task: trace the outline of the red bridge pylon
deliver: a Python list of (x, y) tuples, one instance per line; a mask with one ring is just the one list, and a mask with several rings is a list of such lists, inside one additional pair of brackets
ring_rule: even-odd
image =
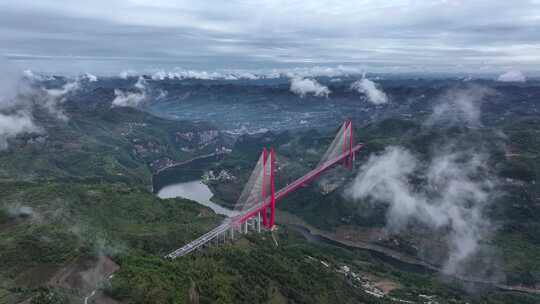
[[(261, 191), (262, 197), (262, 208), (260, 212), (262, 219), (263, 226), (271, 230), (274, 226), (275, 220), (275, 188), (274, 184), (275, 158), (274, 150), (271, 146), (269, 153), (265, 147), (262, 152), (263, 162), (263, 175)], [(270, 214), (267, 214), (269, 210)]]
[(346, 120), (342, 128), (343, 135), (343, 151), (341, 152), (345, 153), (348, 152), (348, 157), (344, 159), (344, 161), (343, 165), (347, 168), (352, 169), (353, 167), (354, 160), (353, 145), (353, 132), (352, 123), (350, 119)]

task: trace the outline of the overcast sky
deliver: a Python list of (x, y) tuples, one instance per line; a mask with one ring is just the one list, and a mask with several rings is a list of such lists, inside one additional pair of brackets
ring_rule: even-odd
[(496, 73), (513, 69), (531, 73), (540, 70), (540, 0), (399, 0), (393, 1), (371, 0), (271, 0), (267, 1), (229, 0), (194, 0), (190, 1), (174, 0), (0, 0), (0, 53), (21, 67), (46, 72), (78, 73), (89, 72), (101, 74), (116, 73), (126, 69), (143, 70), (180, 68), (206, 70), (221, 69), (245, 69), (250, 70), (310, 66), (356, 66), (371, 72), (491, 72)]

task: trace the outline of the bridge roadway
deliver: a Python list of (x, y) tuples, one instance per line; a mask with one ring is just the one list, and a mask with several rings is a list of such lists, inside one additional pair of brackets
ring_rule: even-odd
[[(164, 257), (174, 259), (186, 255), (199, 248), (216, 238), (230, 229), (235, 229), (241, 226), (245, 222), (267, 208), (271, 202), (269, 197), (266, 202), (254, 206), (243, 213), (234, 217), (225, 219), (223, 223), (195, 240), (172, 252)], [(349, 156), (349, 151), (346, 151), (338, 156), (325, 162), (321, 165), (284, 187), (275, 193), (275, 200), (279, 201), (288, 194), (296, 190), (322, 173), (345, 159)], [(357, 151), (364, 147), (364, 144), (359, 144), (352, 148), (353, 158)]]

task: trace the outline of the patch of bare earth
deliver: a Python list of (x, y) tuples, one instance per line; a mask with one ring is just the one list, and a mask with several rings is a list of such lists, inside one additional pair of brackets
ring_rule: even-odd
[(28, 218), (29, 217), (24, 217), (22, 218), (8, 219), (6, 222), (0, 223), (0, 232), (8, 232), (13, 228), (15, 228), (18, 224), (23, 223), (26, 218)]
[(92, 297), (88, 300), (88, 304), (116, 304), (121, 303), (117, 301), (104, 294), (103, 292), (97, 292), (95, 296)]
[(386, 279), (382, 279), (378, 281), (374, 281), (374, 286), (378, 288), (386, 295), (387, 295), (392, 291), (396, 289), (398, 289), (402, 286), (399, 283)]
[(192, 281), (191, 280), (191, 285), (188, 293), (189, 297), (189, 303), (192, 304), (199, 304), (199, 292), (198, 292), (196, 284)]
[(64, 267), (59, 271), (49, 280), (49, 284), (53, 286), (77, 290), (82, 294), (86, 294), (96, 289), (97, 285), (102, 281), (108, 279), (113, 273), (119, 269), (119, 266), (107, 256), (102, 256), (96, 259), (88, 259), (80, 258), (69, 264)]
[(382, 228), (364, 228), (360, 229), (350, 226), (340, 226), (335, 229), (334, 235), (337, 239), (344, 240), (356, 243), (368, 243), (382, 240), (387, 237)]
[(31, 288), (35, 288), (46, 284), (49, 279), (57, 272), (58, 272), (61, 266), (53, 264), (41, 264), (25, 271), (18, 275), (15, 279), (15, 284), (18, 286), (23, 286)]

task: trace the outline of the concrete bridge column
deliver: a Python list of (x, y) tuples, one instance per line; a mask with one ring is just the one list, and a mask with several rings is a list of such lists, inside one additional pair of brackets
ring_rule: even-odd
[(261, 231), (261, 217), (260, 213), (257, 213), (257, 230), (259, 234)]

